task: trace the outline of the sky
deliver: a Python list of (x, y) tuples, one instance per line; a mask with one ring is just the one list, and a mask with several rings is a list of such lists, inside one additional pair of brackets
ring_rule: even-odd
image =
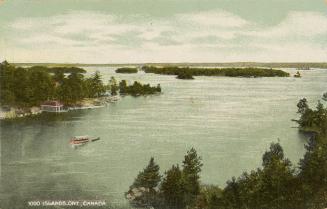
[(327, 62), (327, 0), (0, 0), (0, 61), (5, 59), (10, 62), (93, 63), (135, 63), (158, 62), (226, 62), (244, 61), (271, 62)]

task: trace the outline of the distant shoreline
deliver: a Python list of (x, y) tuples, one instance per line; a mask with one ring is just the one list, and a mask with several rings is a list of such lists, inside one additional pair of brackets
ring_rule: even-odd
[(93, 67), (123, 67), (121, 66), (128, 67), (140, 67), (144, 65), (165, 66), (177, 66), (184, 67), (188, 66), (197, 67), (256, 67), (279, 68), (299, 68), (303, 67), (316, 68), (327, 69), (327, 62), (228, 62), (206, 63), (200, 63), (179, 62), (175, 63), (112, 63), (102, 64), (96, 63), (98, 64), (84, 63), (12, 63), (13, 65), (20, 66), (35, 66), (37, 65), (58, 67), (65, 66)]

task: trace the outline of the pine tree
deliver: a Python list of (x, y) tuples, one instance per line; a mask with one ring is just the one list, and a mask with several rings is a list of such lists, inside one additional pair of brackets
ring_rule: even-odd
[(111, 95), (113, 96), (117, 95), (119, 87), (118, 88), (117, 82), (115, 78), (115, 77), (112, 76), (109, 82), (110, 92), (111, 90)]
[(196, 150), (192, 147), (187, 153), (184, 158), (183, 165), (183, 183), (185, 199), (186, 203), (190, 206), (193, 206), (196, 199), (200, 192), (200, 180), (199, 182), (200, 177), (201, 167), (203, 166), (201, 157), (198, 156)]
[(154, 162), (154, 158), (152, 157), (149, 162), (149, 163), (145, 169), (141, 172), (139, 173), (132, 186), (133, 187), (143, 187), (151, 189), (153, 189), (157, 187), (161, 179), (161, 176), (159, 172), (160, 167)]
[(159, 197), (158, 195), (157, 188), (161, 180), (161, 176), (159, 172), (159, 166), (154, 162), (154, 158), (152, 157), (149, 162), (147, 166), (144, 170), (140, 172), (134, 181), (134, 182), (130, 187), (129, 191), (126, 194), (126, 198), (130, 200), (131, 205), (136, 206), (134, 207), (151, 208), (156, 207), (161, 204), (160, 203)]
[(161, 192), (163, 197), (164, 203), (165, 208), (170, 209), (181, 209), (185, 208), (184, 191), (182, 177), (182, 172), (179, 167), (177, 164), (177, 166), (173, 165), (171, 169), (167, 171), (161, 185)]

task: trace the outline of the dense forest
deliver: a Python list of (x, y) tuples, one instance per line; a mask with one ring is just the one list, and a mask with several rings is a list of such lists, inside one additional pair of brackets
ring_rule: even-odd
[(84, 78), (83, 69), (70, 67), (69, 68), (63, 67), (50, 68), (38, 66), (28, 68), (16, 67), (5, 62), (0, 65), (0, 79), (1, 87), (0, 91), (1, 99), (1, 105), (5, 105), (21, 107), (27, 107), (40, 105), (42, 103), (47, 100), (58, 99), (66, 105), (73, 104), (84, 98), (93, 98), (98, 97), (105, 93), (106, 89), (101, 79), (101, 75), (97, 72), (89, 78)]
[(130, 86), (117, 86), (116, 81), (113, 77), (107, 86), (102, 81), (101, 74), (96, 72), (88, 78), (84, 76), (85, 69), (73, 67), (55, 67), (51, 68), (39, 66), (26, 68), (20, 67), (16, 67), (6, 62), (0, 63), (0, 85), (1, 105), (5, 105), (17, 107), (26, 107), (37, 106), (47, 100), (58, 100), (67, 105), (72, 105), (85, 98), (95, 98), (103, 96), (109, 89), (115, 96), (119, 91), (123, 94), (129, 94), (135, 96), (140, 95), (151, 94), (162, 91), (159, 84), (157, 87), (152, 87), (148, 84), (144, 85), (137, 82)]
[(147, 73), (163, 74), (168, 75), (176, 75), (178, 76), (187, 74), (189, 78), (189, 76), (217, 76), (238, 77), (288, 77), (290, 74), (281, 70), (261, 68), (198, 68), (184, 67), (170, 66), (162, 67), (146, 66), (142, 66), (142, 70)]
[(133, 73), (137, 73), (138, 72), (137, 68), (125, 67), (123, 68), (119, 68), (114, 71), (117, 73), (130, 73), (128, 74)]
[(200, 174), (202, 166), (202, 159), (193, 148), (187, 152), (182, 163), (182, 166), (174, 165), (161, 176), (158, 166), (152, 157), (146, 168), (138, 174), (129, 190), (125, 195), (131, 205), (140, 208), (171, 209), (275, 209), (321, 209), (327, 207), (327, 137), (326, 133), (327, 127), (327, 108), (319, 101), (315, 110), (308, 106), (306, 99), (301, 99), (297, 105), (300, 118), (297, 122), (299, 125), (299, 130), (309, 132), (312, 136), (306, 146), (306, 152), (304, 156), (297, 165), (293, 165), (290, 160), (285, 157), (283, 149), (279, 143), (272, 143), (269, 150), (264, 153), (262, 157), (262, 167), (256, 169), (249, 172), (244, 172), (239, 178), (231, 177), (224, 189), (214, 185), (202, 185), (200, 179)]

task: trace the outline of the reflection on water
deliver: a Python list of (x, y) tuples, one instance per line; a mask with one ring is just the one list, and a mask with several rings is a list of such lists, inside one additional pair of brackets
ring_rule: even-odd
[[(119, 79), (136, 80), (153, 84), (161, 83), (164, 93), (160, 95), (134, 98), (126, 96), (120, 101), (101, 109), (77, 111), (60, 114), (44, 114), (34, 118), (8, 122), (1, 122), (1, 163), (0, 208), (26, 208), (28, 200), (85, 200), (105, 199), (107, 203), (116, 207), (128, 207), (123, 195), (137, 174), (153, 155), (161, 167), (162, 172), (173, 164), (181, 162), (186, 150), (194, 146), (203, 158), (204, 164), (202, 175), (202, 182), (222, 185), (232, 176), (238, 176), (244, 171), (260, 166), (262, 153), (268, 148), (270, 143), (279, 139), (285, 150), (286, 154), (293, 162), (297, 162), (304, 152), (305, 136), (299, 135), (292, 119), (296, 118), (296, 102), (304, 96), (314, 103), (326, 89), (327, 70), (304, 71), (302, 79), (288, 78), (250, 78), (198, 77), (192, 81), (177, 80), (172, 76), (145, 74), (119, 75), (107, 68), (98, 68), (104, 76), (106, 82), (113, 74)], [(69, 139), (76, 135), (88, 135), (100, 137), (100, 140), (75, 149), (70, 146)], [(90, 68), (91, 73), (97, 68)]]

